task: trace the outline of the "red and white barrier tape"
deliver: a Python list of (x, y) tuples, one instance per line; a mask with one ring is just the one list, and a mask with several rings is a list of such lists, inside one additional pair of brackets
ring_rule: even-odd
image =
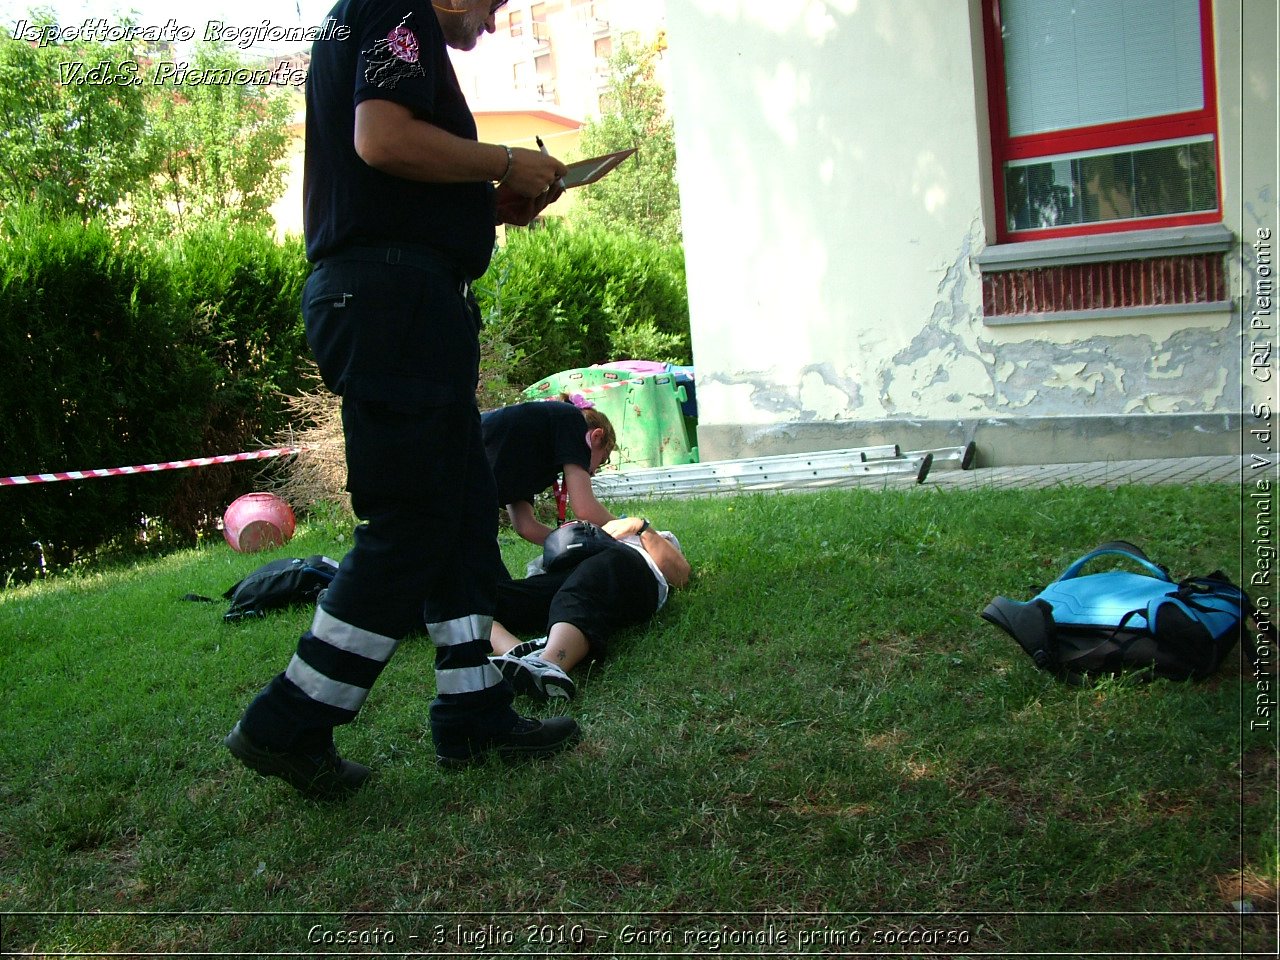
[(8, 477), (0, 477), (0, 486), (15, 486), (113, 476), (138, 474), (242, 461), (257, 460), (290, 455), (301, 451), (301, 447), (284, 447), (229, 455), (223, 455), (133, 466)]
[[(0, 477), (0, 486), (19, 486), (53, 482), (147, 473), (242, 461), (265, 459), (291, 455), (302, 451), (302, 447), (282, 447), (258, 451), (132, 466), (5, 477)], [(614, 388), (644, 382), (645, 377), (636, 377), (598, 385), (581, 387), (572, 392), (585, 396), (601, 393)], [(557, 399), (555, 396), (541, 399)]]

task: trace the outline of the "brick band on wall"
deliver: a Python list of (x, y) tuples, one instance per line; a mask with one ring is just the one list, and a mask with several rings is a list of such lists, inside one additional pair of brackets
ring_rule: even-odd
[(1080, 264), (984, 273), (982, 279), (984, 312), (987, 317), (1221, 302), (1228, 299), (1224, 260), (1222, 254), (1198, 254), (1103, 263)]

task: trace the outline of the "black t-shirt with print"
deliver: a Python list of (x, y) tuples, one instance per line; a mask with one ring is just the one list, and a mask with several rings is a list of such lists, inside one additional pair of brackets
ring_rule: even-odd
[(590, 471), (591, 452), (586, 441), (587, 425), (581, 411), (572, 404), (560, 401), (534, 401), (501, 408), (482, 414), (482, 423), (486, 452), (496, 480), (499, 507), (521, 501), (530, 501), (551, 485), (566, 464), (575, 464)]
[(307, 257), (314, 262), (349, 245), (411, 244), (436, 248), (455, 261), (467, 276), (478, 277), (486, 269), (495, 240), (493, 187), (488, 181), (429, 185), (377, 171), (362, 161), (354, 149), (355, 106), (366, 99), (388, 99), (406, 107), (417, 117), (462, 138), (477, 140), (476, 126), (454, 72), (436, 15), (427, 0), (341, 0), (328, 15), (336, 22), (327, 38), (314, 42), (306, 90), (306, 148), (304, 166), (304, 223)]

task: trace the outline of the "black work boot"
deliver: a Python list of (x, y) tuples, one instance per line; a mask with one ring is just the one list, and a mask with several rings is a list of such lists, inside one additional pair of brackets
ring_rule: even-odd
[(280, 778), (304, 795), (322, 799), (336, 798), (353, 792), (359, 788), (371, 774), (370, 768), (340, 757), (331, 744), (327, 751), (316, 753), (288, 752), (265, 749), (253, 743), (242, 731), (238, 722), (224, 740), (224, 746), (247, 767), (261, 774)]
[(581, 731), (576, 721), (568, 717), (557, 717), (540, 720), (517, 716), (514, 724), (509, 730), (475, 746), (468, 742), (446, 748), (437, 742), (437, 761), (440, 766), (452, 769), (460, 769), (479, 761), (491, 750), (505, 761), (551, 756), (572, 747), (580, 740)]

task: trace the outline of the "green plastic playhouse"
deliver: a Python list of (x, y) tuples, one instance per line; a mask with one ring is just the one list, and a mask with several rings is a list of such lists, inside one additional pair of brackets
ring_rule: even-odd
[(528, 399), (553, 398), (562, 393), (581, 394), (609, 418), (617, 433), (618, 445), (607, 468), (621, 470), (698, 462), (696, 428), (692, 419), (686, 415), (687, 395), (685, 387), (665, 365), (634, 362), (628, 367), (601, 366), (571, 369), (547, 376), (523, 392)]

